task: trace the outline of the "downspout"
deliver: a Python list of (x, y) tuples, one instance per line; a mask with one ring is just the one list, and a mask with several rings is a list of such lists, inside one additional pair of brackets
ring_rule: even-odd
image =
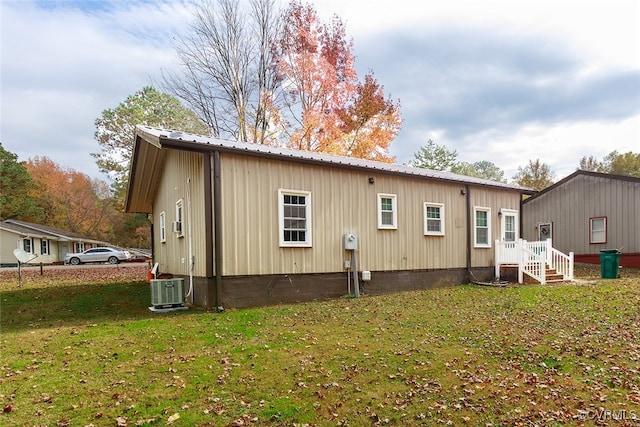
[(471, 282), (473, 275), (471, 268), (472, 268), (471, 258), (472, 248), (472, 219), (470, 187), (468, 183), (465, 186), (466, 210), (467, 214), (466, 215), (467, 243), (466, 254), (467, 282)]
[(221, 186), (220, 153), (216, 150), (214, 153), (214, 164), (213, 166), (214, 178), (213, 201), (214, 227), (215, 275), (216, 299), (216, 306), (218, 311), (223, 311), (222, 298), (222, 251), (221, 247), (222, 231), (222, 223), (221, 218), (222, 212)]
[(523, 231), (524, 225), (523, 221), (524, 217), (523, 213), (524, 193), (520, 192), (522, 193), (519, 193), (520, 197), (519, 206), (519, 235), (518, 237), (522, 239), (523, 237)]
[(156, 261), (155, 242), (155, 234), (154, 229), (153, 212), (150, 219), (148, 214), (147, 217), (148, 222), (149, 220), (150, 225), (150, 229), (151, 249), (151, 265), (154, 265)]
[(193, 302), (193, 297), (194, 271), (195, 257), (193, 253), (193, 244), (192, 221), (191, 189), (191, 179), (192, 178), (188, 177), (186, 182), (187, 188), (187, 223), (188, 233), (187, 237), (188, 241), (189, 270), (189, 290), (185, 296), (185, 300), (191, 297)]
[(211, 152), (203, 153), (204, 179), (204, 220), (205, 228), (204, 232), (205, 236), (205, 276), (207, 279), (207, 285), (205, 303), (206, 306), (213, 306), (209, 302), (215, 294), (215, 285), (208, 280), (214, 277), (214, 245), (213, 222), (213, 169), (212, 171), (213, 155)]

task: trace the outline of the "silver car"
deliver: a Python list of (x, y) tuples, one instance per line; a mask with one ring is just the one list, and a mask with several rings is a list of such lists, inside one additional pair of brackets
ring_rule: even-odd
[(118, 264), (119, 262), (128, 261), (132, 258), (128, 251), (107, 247), (98, 247), (94, 248), (88, 249), (81, 253), (69, 253), (65, 255), (64, 263), (67, 264), (78, 265), (83, 263), (106, 262), (113, 264)]

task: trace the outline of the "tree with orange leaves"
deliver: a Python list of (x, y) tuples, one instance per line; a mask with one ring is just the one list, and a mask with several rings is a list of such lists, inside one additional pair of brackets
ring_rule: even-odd
[(390, 98), (385, 99), (383, 89), (374, 78), (372, 73), (365, 75), (365, 81), (357, 87), (355, 100), (340, 111), (339, 115), (342, 122), (342, 128), (346, 152), (342, 154), (350, 156), (388, 162), (394, 161), (387, 154), (389, 144), (395, 137), (400, 130), (401, 120), (399, 103), (394, 104)]
[(111, 221), (113, 216), (117, 216), (111, 192), (106, 182), (91, 178), (85, 174), (71, 169), (62, 168), (52, 160), (46, 157), (35, 157), (25, 162), (25, 167), (29, 173), (35, 185), (29, 194), (44, 211), (43, 224), (68, 230), (98, 239), (113, 240)]
[(353, 41), (347, 41), (344, 23), (335, 15), (329, 24), (321, 24), (316, 11), (311, 5), (305, 5), (293, 0), (284, 15), (283, 34), (276, 46), (275, 65), (280, 81), (284, 103), (278, 114), (271, 115), (280, 119), (277, 124), (291, 148), (391, 162), (395, 160), (387, 154), (390, 143), (401, 129), (400, 104), (384, 97), (383, 89), (374, 78), (372, 73), (367, 75), (363, 83), (359, 82), (354, 66)]

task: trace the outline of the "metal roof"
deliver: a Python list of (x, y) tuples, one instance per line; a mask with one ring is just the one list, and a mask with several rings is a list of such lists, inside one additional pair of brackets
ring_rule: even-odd
[(63, 241), (79, 241), (100, 244), (105, 244), (105, 242), (89, 238), (76, 233), (71, 232), (54, 227), (48, 226), (22, 221), (11, 219), (0, 222), (0, 228), (9, 231), (25, 236), (35, 237)]
[(567, 182), (572, 180), (580, 176), (586, 176), (604, 179), (621, 181), (625, 181), (633, 183), (640, 183), (640, 178), (631, 176), (612, 174), (579, 169), (562, 179), (538, 192), (533, 196), (523, 201), (523, 203), (528, 203), (549, 192), (553, 191), (557, 188), (562, 186)]
[(158, 148), (169, 145), (173, 148), (181, 148), (174, 143), (184, 143), (184, 149), (194, 149), (194, 144), (210, 150), (221, 150), (276, 158), (284, 160), (297, 161), (342, 167), (371, 170), (373, 172), (380, 172), (448, 181), (466, 184), (494, 187), (531, 194), (535, 193), (535, 190), (517, 185), (500, 182), (447, 172), (395, 164), (391, 164), (375, 161), (327, 154), (323, 153), (297, 150), (274, 146), (239, 142), (198, 135), (172, 130), (162, 129), (138, 125), (136, 129), (136, 134), (151, 142), (153, 141)]

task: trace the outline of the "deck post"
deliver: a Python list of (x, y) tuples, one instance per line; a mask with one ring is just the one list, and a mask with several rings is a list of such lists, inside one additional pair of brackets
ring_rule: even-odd
[(574, 252), (570, 252), (569, 255), (569, 280), (572, 281), (573, 281), (574, 277)]
[(523, 250), (524, 247), (526, 247), (526, 240), (520, 239), (518, 239), (517, 249), (519, 254), (518, 259), (518, 284), (522, 284), (524, 279), (524, 275), (523, 271), (525, 266), (525, 254)]

